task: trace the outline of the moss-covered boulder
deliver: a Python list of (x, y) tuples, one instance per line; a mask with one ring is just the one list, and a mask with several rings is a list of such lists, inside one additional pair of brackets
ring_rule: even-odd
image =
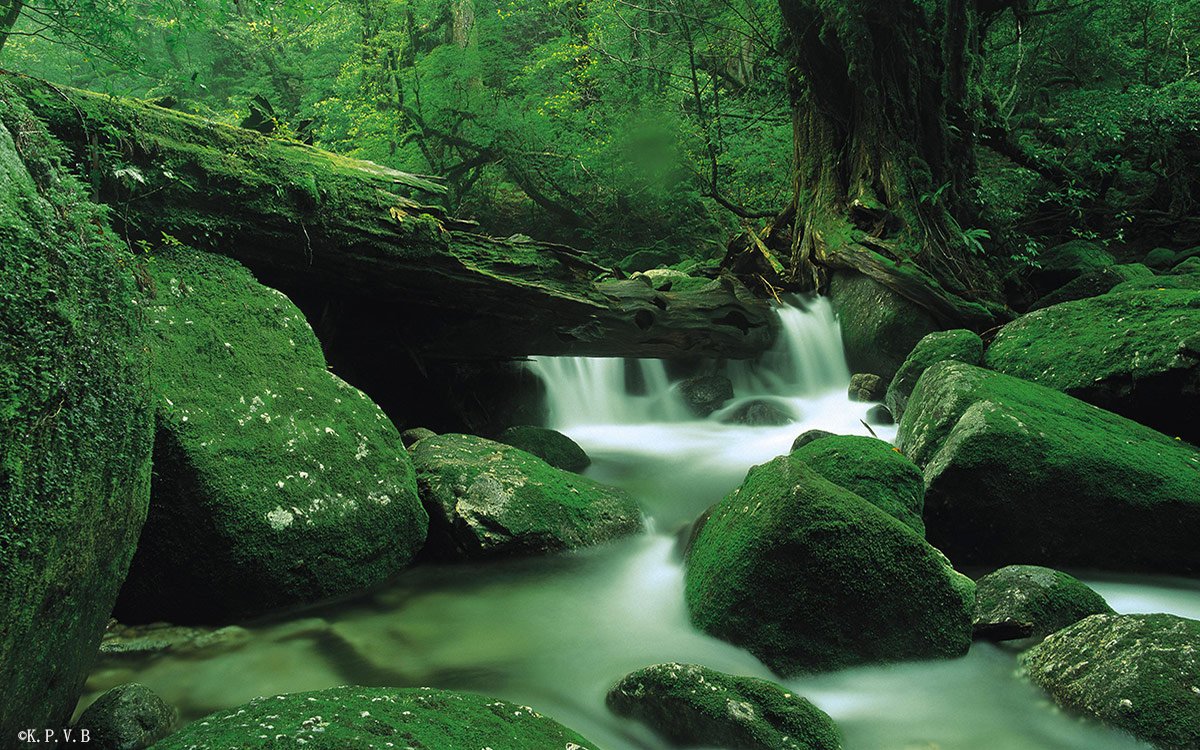
[(683, 381), (679, 386), (680, 394), (688, 409), (697, 417), (704, 418), (723, 406), (734, 397), (733, 383), (726, 377), (718, 375), (701, 375)]
[(1112, 289), (1112, 293), (1140, 291), (1185, 290), (1200, 291), (1200, 258), (1192, 258), (1174, 269), (1169, 274), (1138, 278), (1123, 282)]
[(1136, 264), (1122, 264), (1097, 268), (1085, 272), (1069, 282), (1039, 299), (1030, 306), (1031, 311), (1070, 301), (1098, 296), (1107, 293), (1120, 284), (1137, 279), (1150, 280), (1155, 277), (1155, 273), (1141, 263)]
[(637, 503), (624, 491), (554, 467), (536, 456), (513, 447), (474, 436), (449, 434), (423, 439), (412, 450), (419, 491), (431, 520), (427, 554), (439, 558), (537, 554), (585, 547), (639, 531), (644, 523)]
[(1143, 261), (1144, 265), (1157, 270), (1162, 271), (1169, 269), (1175, 264), (1177, 255), (1175, 251), (1169, 248), (1160, 247), (1151, 250), (1146, 255)]
[(702, 630), (749, 650), (777, 673), (786, 676), (876, 662), (960, 656), (970, 647), (973, 582), (951, 569), (948, 560), (910, 528), (852, 492), (828, 480), (790, 455), (753, 468), (742, 485), (712, 509), (689, 552), (685, 576), (686, 600), (692, 621)]
[(397, 748), (423, 748), (439, 750), (598, 750), (596, 745), (531, 708), (470, 693), (420, 688), (337, 687), (325, 690), (258, 698), (233, 709), (223, 710), (195, 722), (154, 746), (156, 750), (274, 750), (284, 747), (302, 747), (312, 750), (390, 750)]
[(987, 367), (1048, 386), (1176, 436), (1200, 443), (1200, 423), (1193, 416), (1200, 412), (1200, 290), (1151, 290), (1115, 293), (1053, 306), (1027, 315), (1003, 327), (984, 356)]
[(1055, 633), (1023, 655), (1023, 665), (1029, 677), (1064, 708), (1100, 719), (1164, 750), (1194, 750), (1200, 746), (1200, 622), (1166, 614), (1141, 615), (1094, 615)]
[(121, 621), (217, 621), (354, 592), (381, 582), (404, 567), (422, 546), (428, 519), (417, 498), (412, 467), (395, 426), (369, 398), (327, 371), (319, 344), (301, 313), (284, 295), (261, 285), (234, 260), (180, 248), (154, 256), (148, 265), (152, 285), (146, 296), (157, 410), (151, 511), (116, 612)]
[(831, 436), (808, 443), (793, 451), (792, 457), (803, 462), (830, 481), (856, 494), (908, 526), (919, 534), (925, 534), (922, 518), (925, 488), (921, 470), (889, 443), (875, 438), (860, 436)]
[(1011, 565), (981, 577), (976, 583), (976, 601), (974, 619), (974, 636), (979, 639), (999, 641), (1030, 639), (1041, 640), (1050, 634), (1093, 614), (1113, 614), (1112, 610), (1101, 596), (1081, 581), (1068, 574), (1048, 568), (1028, 565)]
[(1190, 573), (1200, 570), (1195, 541), (1200, 535), (1200, 451), (1136, 423), (1044, 386), (961, 363), (943, 362), (931, 367), (920, 379), (899, 428), (899, 445), (924, 471), (926, 484), (925, 519), (928, 538), (958, 564), (1000, 565), (1019, 563)]
[(147, 687), (138, 683), (126, 683), (108, 690), (93, 702), (80, 716), (76, 723), (76, 736), (81, 736), (80, 731), (87, 730), (89, 734), (88, 747), (92, 750), (144, 750), (171, 733), (178, 721), (178, 711)]
[(836, 273), (831, 278), (829, 295), (840, 324), (845, 352), (851, 371), (877, 374), (886, 381), (893, 377), (909, 353), (922, 337), (940, 328), (933, 316), (921, 307), (897, 294), (873, 279), (860, 274)]
[(608, 693), (607, 704), (614, 713), (643, 722), (677, 745), (728, 748), (732, 750), (840, 750), (840, 733), (830, 717), (807, 700), (769, 681), (726, 674), (697, 665), (669, 663), (646, 667), (628, 675)]
[(1079, 239), (1066, 242), (1043, 251), (1038, 258), (1038, 264), (1025, 272), (1027, 280), (1034, 290), (1036, 297), (1040, 297), (1066, 284), (1085, 273), (1117, 264), (1114, 256), (1100, 244), (1086, 240)]
[(0, 83), (0, 518), (0, 686), (0, 745), (16, 744), (20, 729), (66, 727), (134, 551), (149, 501), (152, 424), (142, 319), (135, 305), (134, 258), (108, 229), (104, 213), (88, 202), (87, 191), (60, 166), (58, 147), (10, 93), (7, 83)]
[(896, 420), (901, 419), (912, 392), (922, 374), (931, 366), (941, 361), (959, 361), (974, 365), (982, 364), (984, 347), (981, 337), (965, 328), (931, 333), (920, 340), (906, 359), (888, 386), (884, 401)]
[(540, 458), (553, 467), (574, 472), (582, 472), (591, 464), (591, 460), (585, 451), (574, 441), (566, 435), (551, 429), (533, 426), (515, 426), (506, 429), (499, 434), (497, 441), (517, 448)]

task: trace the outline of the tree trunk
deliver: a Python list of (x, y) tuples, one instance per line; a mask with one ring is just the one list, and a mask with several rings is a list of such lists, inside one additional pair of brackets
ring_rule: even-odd
[(976, 215), (967, 196), (976, 170), (973, 153), (977, 33), (975, 0), (840, 0), (779, 0), (790, 42), (795, 156), (794, 203), (785, 215), (793, 218), (790, 266), (793, 280), (820, 287), (829, 268), (854, 268), (880, 280), (904, 296), (946, 317), (948, 313), (984, 321), (992, 314), (959, 296), (982, 298), (991, 286), (985, 262), (965, 231), (975, 227)]
[(638, 280), (603, 279), (609, 270), (595, 265), (572, 248), (519, 238), (497, 239), (476, 234), (471, 223), (452, 220), (439, 208), (422, 205), (404, 194), (444, 190), (435, 183), (380, 166), (137, 102), (59, 87), (23, 77), (7, 76), (35, 113), (85, 167), (100, 199), (112, 206), (114, 229), (129, 241), (151, 248), (175, 241), (236, 258), (268, 285), (283, 291), (316, 320), (326, 308), (339, 310), (344, 325), (372, 330), (377, 352), (397, 345), (417, 359), (484, 359), (546, 354), (675, 358), (696, 356), (751, 358), (771, 345), (773, 314), (731, 278), (674, 290), (657, 288)]
[(25, 4), (24, 0), (0, 0), (0, 52), (2, 52), (5, 46)]

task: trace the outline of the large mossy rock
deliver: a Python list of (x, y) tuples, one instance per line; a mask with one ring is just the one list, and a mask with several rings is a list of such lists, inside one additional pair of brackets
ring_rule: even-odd
[(515, 426), (506, 429), (499, 434), (496, 441), (512, 446), (541, 458), (553, 467), (574, 472), (582, 472), (591, 464), (591, 460), (583, 449), (573, 440), (564, 434), (548, 428), (533, 426)]
[(978, 366), (983, 361), (984, 347), (982, 339), (974, 332), (964, 329), (957, 329), (931, 333), (920, 340), (905, 360), (888, 386), (884, 401), (895, 420), (901, 419), (911, 394), (922, 374), (931, 366), (941, 361), (959, 361)]
[(887, 381), (893, 377), (915, 345), (926, 335), (941, 328), (932, 315), (920, 307), (867, 276), (842, 272), (832, 275), (829, 292), (832, 304), (839, 321), (848, 364), (852, 372), (875, 373)]
[(1200, 424), (1193, 415), (1200, 413), (1200, 290), (1152, 290), (1116, 293), (1057, 305), (1024, 316), (1002, 328), (985, 354), (987, 367), (1048, 386), (1148, 425), (1168, 434), (1200, 443)]
[(1043, 251), (1039, 256), (1037, 266), (1027, 270), (1025, 276), (1039, 298), (1060, 288), (1086, 273), (1115, 265), (1116, 261), (1113, 255), (1101, 245), (1087, 240), (1072, 240)]
[(841, 668), (857, 664), (963, 655), (970, 645), (973, 583), (952, 569), (946, 559), (910, 528), (852, 492), (831, 482), (790, 455), (753, 468), (740, 488), (712, 508), (689, 551), (685, 576), (686, 599), (691, 618), (702, 630), (747, 649), (782, 676)]
[(312, 750), (392, 750), (396, 748), (422, 748), (438, 750), (599, 750), (594, 744), (531, 708), (470, 693), (420, 688), (337, 687), (325, 690), (258, 698), (236, 708), (219, 711), (192, 724), (154, 746), (155, 750), (274, 750), (285, 747), (302, 747)]
[(856, 494), (908, 526), (923, 536), (924, 479), (920, 469), (888, 443), (875, 438), (860, 436), (831, 436), (807, 443), (792, 452), (792, 457), (803, 462), (833, 483)]
[(1137, 423), (1044, 386), (961, 363), (943, 362), (929, 369), (920, 380), (899, 428), (899, 445), (924, 471), (926, 484), (925, 519), (928, 538), (958, 564), (1000, 565), (1019, 563), (1192, 573), (1200, 570), (1195, 541), (1200, 537), (1200, 451)]
[(1167, 614), (1142, 615), (1093, 615), (1052, 635), (1022, 656), (1024, 667), (1031, 680), (1046, 690), (1061, 707), (1098, 718), (1164, 750), (1195, 750), (1200, 747), (1200, 622)]
[(1040, 640), (1052, 633), (1093, 614), (1112, 614), (1113, 610), (1099, 594), (1071, 575), (1045, 567), (1013, 564), (981, 577), (976, 583), (976, 600), (974, 620), (975, 638), (998, 641), (1032, 639)]
[(79, 737), (79, 730), (89, 731), (89, 750), (144, 750), (171, 733), (179, 719), (177, 710), (148, 688), (138, 683), (126, 683), (108, 690), (93, 702), (80, 716), (75, 725)]
[(60, 167), (58, 148), (0, 82), (0, 518), (0, 686), (0, 745), (14, 746), (20, 729), (67, 727), (132, 556), (149, 502), (152, 423), (142, 318), (135, 306), (134, 258), (108, 229), (104, 213), (88, 202), (86, 190)]
[(643, 523), (639, 508), (627, 492), (551, 466), (536, 456), (513, 447), (474, 436), (450, 434), (424, 438), (411, 448), (419, 490), (431, 521), (427, 553), (437, 558), (538, 554), (585, 547), (639, 531)]
[(726, 674), (698, 665), (670, 663), (646, 667), (628, 675), (608, 693), (607, 704), (614, 713), (643, 722), (677, 745), (727, 748), (731, 750), (841, 750), (840, 733), (830, 717), (807, 700), (769, 681)]
[(282, 294), (261, 285), (239, 263), (222, 257), (180, 248), (155, 256), (148, 265), (152, 286), (146, 301), (157, 403), (154, 476), (150, 514), (116, 612), (121, 621), (218, 621), (355, 592), (379, 583), (406, 566), (423, 545), (428, 519), (417, 498), (412, 466), (396, 428), (370, 399), (326, 370), (320, 346), (300, 311)]
[(1141, 263), (1106, 266), (1089, 270), (1062, 286), (1039, 299), (1030, 307), (1031, 311), (1066, 302), (1098, 296), (1107, 293), (1120, 284), (1133, 280), (1151, 281), (1155, 276), (1154, 272)]

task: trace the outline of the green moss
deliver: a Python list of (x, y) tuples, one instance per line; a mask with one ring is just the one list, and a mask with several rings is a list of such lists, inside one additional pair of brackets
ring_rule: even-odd
[(830, 297), (841, 327), (844, 348), (851, 371), (875, 374), (886, 380), (892, 378), (914, 346), (927, 334), (937, 330), (939, 326), (931, 314), (888, 289), (873, 279), (859, 274), (834, 274), (830, 284)]
[(1015, 565), (1002, 568), (977, 580), (974, 625), (976, 636), (996, 640), (1024, 638), (1042, 639), (1050, 634), (1093, 614), (1110, 614), (1114, 612), (1099, 594), (1073, 576), (1048, 568), (1025, 565)]
[(480, 557), (507, 554), (527, 554), (573, 549), (596, 544), (642, 529), (642, 517), (636, 504), (626, 492), (556, 468), (535, 456), (513, 447), (474, 436), (449, 434), (423, 438), (411, 448), (420, 495), (431, 517), (429, 552), (436, 556), (457, 556)]
[(132, 301), (136, 292), (131, 254), (108, 228), (105, 212), (89, 202), (84, 187), (61, 166), (63, 152), (5, 82), (0, 82), (0, 504), (4, 519), (0, 527), (0, 684), (4, 684), (4, 700), (0, 706), (0, 735), (8, 744), (22, 728), (65, 726), (90, 667), (145, 518), (150, 483), (151, 415), (142, 319)]
[(553, 467), (574, 472), (582, 472), (590, 465), (591, 460), (580, 446), (564, 434), (547, 428), (523, 425), (507, 428), (496, 438), (499, 442), (515, 447), (540, 458)]
[(154, 487), (150, 516), (118, 610), (121, 616), (140, 621), (162, 619), (177, 621), (217, 620), (358, 591), (380, 582), (404, 567), (423, 544), (427, 518), (417, 499), (412, 465), (393, 425), (374, 402), (327, 371), (320, 346), (300, 311), (281, 293), (260, 285), (246, 269), (226, 258), (178, 247), (152, 256), (146, 263), (154, 291), (144, 301), (151, 336), (152, 374), (157, 410)]
[(898, 420), (902, 418), (911, 394), (922, 374), (932, 365), (947, 360), (959, 361), (974, 365), (980, 364), (983, 359), (983, 342), (977, 334), (964, 329), (957, 329), (932, 333), (922, 338), (905, 360), (888, 386), (885, 401), (894, 418)]
[(1134, 422), (1035, 383), (955, 362), (942, 362), (929, 369), (919, 380), (899, 429), (899, 445), (924, 471), (927, 486), (925, 516), (928, 538), (959, 564), (1001, 565), (1020, 562), (1051, 565), (1192, 572), (1199, 569), (1194, 544), (1200, 524), (1200, 451)]
[(692, 620), (702, 630), (747, 649), (783, 676), (867, 663), (963, 655), (969, 646), (973, 583), (953, 570), (942, 555), (904, 524), (790, 456), (751, 469), (743, 485), (715, 506), (691, 547), (685, 575), (686, 600)]
[(924, 526), (921, 516), (924, 504), (924, 481), (920, 469), (890, 444), (873, 438), (858, 436), (831, 436), (807, 443), (791, 453), (792, 458), (803, 462), (833, 483), (850, 491), (879, 508), (923, 536)]
[(1164, 750), (1193, 750), (1200, 746), (1200, 634), (1200, 622), (1167, 614), (1141, 615), (1094, 615), (1056, 633), (1024, 655), (1022, 664), (1030, 678), (1049, 693), (1060, 706), (1100, 719)]
[(607, 704), (614, 713), (642, 721), (676, 744), (729, 747), (744, 750), (841, 750), (840, 733), (830, 717), (807, 700), (770, 681), (721, 673), (702, 666), (671, 663), (646, 667), (627, 676), (608, 693)]
[(597, 750), (596, 746), (567, 728), (527, 707), (468, 693), (420, 688), (339, 687), (326, 690), (259, 698), (235, 709), (221, 711), (197, 721), (155, 745), (156, 750), (266, 750), (301, 746), (315, 750), (389, 750), (393, 748), (425, 748), (429, 750)]
[(1003, 327), (987, 351), (984, 362), (990, 368), (1053, 388), (1175, 435), (1200, 439), (1200, 429), (1192, 416), (1200, 409), (1200, 291), (1182, 290), (1120, 292), (1062, 304), (1031, 313)]
[(1104, 294), (1125, 283), (1134, 280), (1141, 282), (1153, 282), (1155, 274), (1143, 264), (1123, 264), (1090, 269), (1036, 301), (1030, 309), (1035, 310), (1066, 302), (1098, 296)]

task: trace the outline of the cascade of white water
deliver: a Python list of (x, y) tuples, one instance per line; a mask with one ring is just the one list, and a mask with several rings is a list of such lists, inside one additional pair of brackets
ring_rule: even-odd
[[(559, 427), (587, 424), (643, 424), (653, 422), (678, 422), (692, 419), (677, 387), (671, 383), (663, 361), (570, 357), (539, 357), (532, 360), (530, 368), (545, 382), (552, 423)], [(827, 299), (793, 300), (777, 308), (780, 328), (775, 346), (753, 362), (730, 362), (726, 369), (739, 400), (756, 397), (778, 397), (793, 398), (845, 387), (849, 379), (838, 322)], [(627, 385), (630, 374), (641, 383), (640, 394), (630, 393)]]

